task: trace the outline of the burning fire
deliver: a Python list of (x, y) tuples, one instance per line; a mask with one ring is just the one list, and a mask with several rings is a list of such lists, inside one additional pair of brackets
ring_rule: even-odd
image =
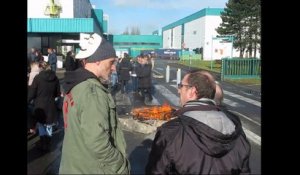
[(150, 119), (159, 120), (170, 120), (171, 116), (172, 108), (169, 104), (166, 103), (161, 106), (157, 106), (147, 107), (136, 108), (132, 109), (131, 114), (132, 114), (134, 118), (136, 118), (144, 120), (152, 120)]

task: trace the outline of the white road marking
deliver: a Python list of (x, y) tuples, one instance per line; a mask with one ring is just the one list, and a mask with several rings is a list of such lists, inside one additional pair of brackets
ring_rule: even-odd
[(154, 69), (152, 73), (152, 76), (155, 78), (163, 78), (164, 77), (163, 74), (162, 74), (156, 70)]
[[(250, 99), (242, 96), (240, 95), (235, 94), (224, 90), (224, 94), (228, 95), (232, 97), (237, 98), (239, 99), (247, 102), (258, 106), (261, 107), (261, 103), (255, 100)], [(227, 100), (225, 97), (223, 102), (228, 105), (234, 107), (240, 107), (245, 106), (238, 103), (228, 99)], [(169, 86), (173, 87), (177, 89), (177, 86), (173, 84), (172, 84)], [(174, 81), (176, 81), (175, 79)]]
[(248, 138), (254, 142), (258, 145), (261, 146), (261, 137), (257, 135), (249, 130), (243, 127), (243, 129), (247, 137)]
[(163, 86), (161, 85), (155, 84), (157, 85), (154, 85), (157, 91), (161, 92), (159, 93), (161, 94), (166, 98), (167, 98), (169, 102), (173, 104), (173, 105), (178, 107), (180, 106), (179, 101), (179, 97), (178, 97), (175, 95), (169, 90)]
[(255, 121), (248, 117), (236, 111), (229, 110), (230, 112), (235, 113), (235, 114), (240, 116), (260, 126), (262, 125), (256, 121)]
[(227, 105), (234, 107), (240, 107), (243, 105), (238, 104), (238, 103), (225, 98), (224, 97), (223, 103), (225, 103)]
[(151, 102), (146, 102), (145, 100), (145, 104), (148, 105), (161, 105), (157, 99), (153, 96), (151, 97), (153, 98)]
[[(249, 99), (251, 98), (244, 97), (240, 95), (224, 90), (223, 89), (224, 93), (225, 94), (235, 98), (239, 99), (243, 101), (245, 101), (251, 104), (261, 107), (261, 102), (255, 100)], [(239, 104), (228, 99), (225, 99), (224, 97), (224, 103), (233, 107), (241, 106), (243, 106)], [(177, 89), (177, 86), (173, 84), (169, 85)], [(171, 80), (172, 82), (177, 80)]]
[(247, 98), (237, 94), (224, 90), (223, 91), (225, 92), (223, 93), (232, 97), (234, 97), (241, 100), (245, 101), (251, 104), (255, 105), (259, 107), (261, 107), (261, 102)]
[[(170, 86), (175, 88), (176, 90), (177, 88), (177, 86), (173, 84), (170, 85)], [(175, 81), (176, 81), (176, 80), (175, 79)]]

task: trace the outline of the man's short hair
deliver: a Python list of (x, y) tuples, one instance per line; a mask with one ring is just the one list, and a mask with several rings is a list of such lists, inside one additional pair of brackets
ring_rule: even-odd
[(215, 93), (215, 84), (214, 79), (210, 78), (207, 74), (200, 71), (196, 71), (196, 72), (189, 73), (188, 80), (187, 80), (189, 85), (195, 87), (197, 92), (197, 99), (204, 98), (214, 99)]

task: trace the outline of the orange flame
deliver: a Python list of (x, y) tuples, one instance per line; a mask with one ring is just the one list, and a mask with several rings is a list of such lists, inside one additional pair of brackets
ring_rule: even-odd
[(171, 116), (172, 109), (170, 105), (166, 103), (165, 103), (161, 106), (144, 107), (138, 108), (134, 108), (131, 112), (135, 119), (136, 118), (146, 120), (154, 119), (157, 120), (170, 120)]

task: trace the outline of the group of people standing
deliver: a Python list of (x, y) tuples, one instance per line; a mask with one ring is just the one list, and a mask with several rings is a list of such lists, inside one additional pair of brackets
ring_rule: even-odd
[[(151, 55), (152, 54), (142, 54), (138, 55), (135, 59), (130, 59), (127, 53), (126, 54), (125, 52), (123, 57), (118, 59), (118, 60), (115, 64), (116, 68), (113, 72), (111, 76), (112, 88), (113, 90), (117, 90), (119, 88), (116, 86), (120, 86), (121, 92), (122, 94), (130, 92), (129, 91), (129, 85), (131, 85), (131, 88), (133, 92), (140, 92), (142, 97), (148, 101), (152, 101), (152, 90), (151, 92), (152, 86), (152, 71), (153, 65), (151, 60), (153, 59)], [(131, 84), (129, 84), (129, 81), (131, 81)]]
[[(30, 52), (27, 59), (28, 73), (32, 72), (31, 71), (32, 64), (36, 63), (40, 64), (39, 68), (40, 66), (41, 68), (41, 64), (45, 61), (43, 54), (42, 56), (42, 54), (41, 50), (37, 49), (33, 47)], [(55, 49), (51, 48), (49, 48), (47, 49), (48, 57), (48, 61), (47, 61), (50, 66), (50, 69), (55, 72), (56, 72), (57, 66), (57, 57)]]
[[(217, 102), (215, 98), (218, 85), (210, 73), (198, 71), (187, 73), (178, 86), (181, 107), (172, 114), (175, 119), (169, 121), (158, 128), (151, 149), (145, 170), (145, 174), (250, 174), (249, 162), (250, 152), (250, 144), (246, 137), (239, 118), (217, 104), (222, 100), (222, 93)], [(97, 34), (86, 34), (82, 42), (82, 48), (75, 57), (83, 61), (84, 66), (74, 71), (66, 71), (65, 76), (65, 81), (63, 85), (66, 93), (64, 101), (63, 111), (65, 127), (65, 132), (62, 149), (62, 153), (59, 171), (60, 174), (130, 174), (130, 164), (126, 155), (126, 142), (116, 112), (116, 105), (107, 85), (112, 71), (116, 70), (116, 56), (115, 51), (111, 44)], [(144, 70), (152, 68), (142, 56), (137, 66)], [(148, 75), (149, 71), (142, 72), (137, 69), (136, 76), (141, 77)], [(139, 77), (138, 81), (142, 81)]]
[(43, 151), (49, 151), (51, 144), (51, 139), (53, 130), (53, 126), (56, 124), (58, 117), (58, 111), (57, 107), (56, 98), (60, 97), (61, 94), (59, 80), (53, 70), (51, 70), (51, 65), (45, 61), (40, 63), (32, 63), (31, 71), (29, 76), (28, 87), (28, 96), (27, 101), (29, 106), (28, 111), (28, 127), (29, 133), (33, 133), (37, 132), (40, 137), (40, 141), (38, 145), (38, 148)]
[[(74, 58), (80, 60), (83, 66), (73, 71), (66, 71), (63, 86), (65, 95), (63, 104), (64, 134), (59, 174), (130, 174), (130, 165), (126, 153), (126, 143), (116, 110), (116, 104), (109, 90), (110, 75), (114, 70), (129, 77), (130, 73), (136, 75), (138, 87), (142, 94), (147, 93), (151, 95), (151, 74), (152, 66), (147, 56), (141, 55), (137, 59), (135, 70), (129, 60), (122, 63), (123, 59), (117, 60), (116, 53), (112, 45), (97, 33), (84, 35), (81, 46), (82, 48)], [(209, 72), (203, 71), (194, 71), (186, 74), (178, 85), (178, 90), (181, 107), (172, 113), (173, 119), (158, 127), (151, 149), (145, 169), (145, 174), (250, 174), (249, 160), (250, 154), (250, 144), (243, 130), (241, 122), (238, 117), (221, 106), (223, 95), (222, 89)], [(34, 100), (34, 112), (43, 150), (47, 150), (51, 140), (53, 123), (57, 116), (57, 109), (55, 105), (55, 98), (60, 96), (59, 82), (50, 64), (43, 62), (42, 70), (35, 76), (29, 88), (28, 101)], [(120, 78), (120, 81), (125, 89), (124, 79)], [(126, 70), (126, 74), (121, 72)]]
[(58, 116), (57, 101), (61, 94), (59, 80), (56, 74), (56, 68), (57, 58), (56, 54), (52, 48), (47, 48), (48, 56), (48, 62), (45, 61), (40, 50), (32, 48), (28, 58), (29, 67), (28, 72), (28, 95), (27, 99), (28, 105), (28, 115), (27, 117), (28, 133), (32, 134), (37, 132), (40, 137), (40, 141), (37, 147), (43, 151), (46, 151), (50, 149), (53, 126), (56, 124)]

